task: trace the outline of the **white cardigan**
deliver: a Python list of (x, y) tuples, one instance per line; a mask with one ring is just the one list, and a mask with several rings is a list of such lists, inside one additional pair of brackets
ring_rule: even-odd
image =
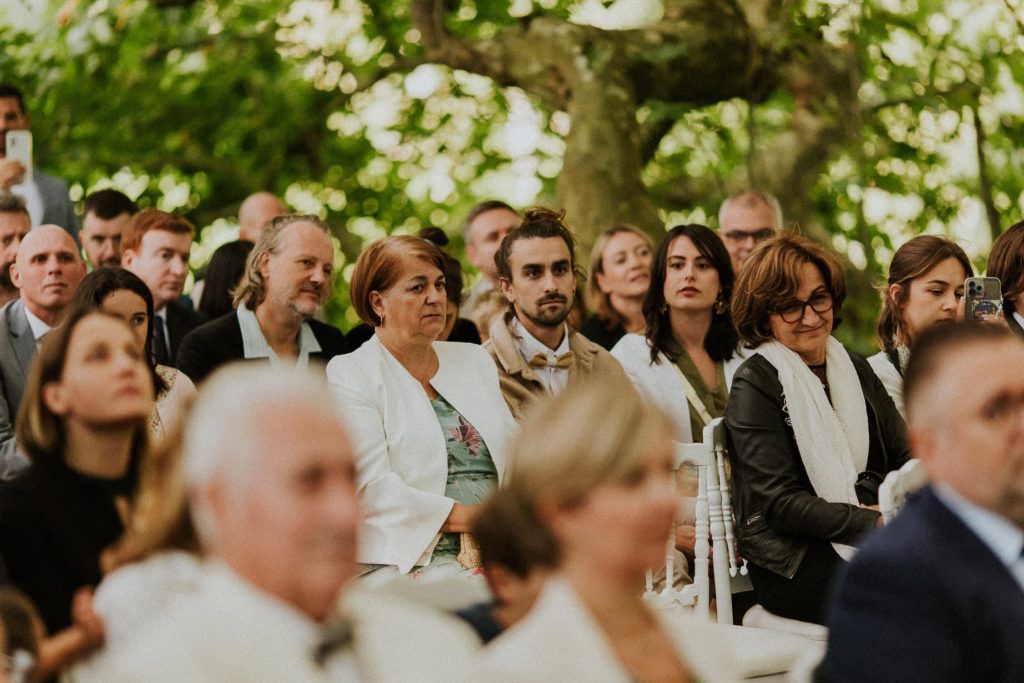
[[(448, 471), (446, 440), (429, 399), (420, 384), (374, 336), (353, 353), (336, 356), (327, 365), (327, 377), (354, 446), (363, 518), (357, 559), (360, 563), (394, 565), (404, 574), (414, 566), (428, 564), (441, 528), (455, 501), (445, 496)], [(440, 365), (430, 384), (480, 433), (493, 459), (500, 482), (506, 472), (506, 444), (516, 425), (499, 389), (497, 368), (488, 353), (475, 344), (435, 342), (433, 346)]]
[[(669, 416), (676, 428), (675, 441), (689, 443), (695, 440), (691, 432), (689, 410), (684, 383), (675, 365), (663, 353), (659, 353), (657, 363), (652, 363), (649, 344), (644, 334), (632, 333), (623, 336), (610, 352), (620, 362), (634, 386), (648, 404), (657, 406)], [(736, 370), (747, 358), (738, 350), (730, 360), (725, 362), (725, 375), (726, 383), (729, 388)]]

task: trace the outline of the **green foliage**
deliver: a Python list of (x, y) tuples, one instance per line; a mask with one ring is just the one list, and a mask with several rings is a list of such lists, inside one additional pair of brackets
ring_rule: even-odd
[[(356, 255), (368, 240), (433, 224), (447, 228), (461, 254), (460, 218), (477, 199), (495, 196), (519, 205), (553, 200), (569, 123), (565, 113), (544, 111), (529, 94), (465, 72), (428, 64), (406, 0), (198, 0), (167, 5), (149, 0), (85, 0), (25, 5), (22, 0), (0, 0), (0, 73), (28, 92), (40, 164), (73, 181), (75, 197), (103, 184), (118, 186), (145, 204), (184, 212), (205, 230), (193, 262), (198, 268), (216, 245), (233, 236), (231, 219), (244, 196), (261, 188), (281, 194), (297, 210), (321, 214), (337, 229), (342, 277), (329, 313), (344, 328), (351, 325), (346, 282)], [(783, 203), (811, 234), (827, 236), (864, 283), (878, 283), (895, 248), (921, 231), (952, 235), (982, 266), (993, 234), (986, 220), (987, 203), (1006, 226), (1024, 217), (1024, 165), (1017, 142), (1024, 134), (1024, 5), (1018, 0), (804, 0), (792, 2), (761, 56), (767, 69), (785, 63), (814, 72), (824, 48), (848, 55), (852, 65), (840, 89), (852, 89), (854, 106), (839, 107), (830, 93), (804, 93), (793, 78), (777, 78), (746, 100), (732, 99), (696, 109), (679, 99), (638, 102), (641, 132), (650, 136), (643, 179), (667, 223), (694, 221), (716, 226), (720, 200), (738, 187), (765, 179), (759, 165), (783, 148), (807, 114), (831, 127), (809, 179), (779, 191)], [(562, 0), (449, 0), (445, 20), (450, 31), (481, 41), (544, 14), (567, 20), (579, 3)], [(845, 339), (869, 351), (876, 299), (862, 288), (851, 305)], [(975, 126), (982, 126), (990, 192), (981, 191)], [(658, 53), (671, 63), (687, 46), (666, 43)]]

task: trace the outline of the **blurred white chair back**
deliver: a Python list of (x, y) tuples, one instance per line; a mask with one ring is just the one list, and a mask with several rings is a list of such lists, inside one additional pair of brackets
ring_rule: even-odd
[[(740, 565), (736, 552), (731, 501), (726, 475), (726, 456), (723, 420), (719, 418), (714, 420), (704, 429), (702, 442), (675, 444), (675, 467), (694, 466), (698, 473), (698, 495), (696, 505), (696, 530), (694, 582), (680, 589), (674, 588), (675, 558), (674, 533), (667, 545), (664, 588), (654, 591), (653, 571), (648, 571), (645, 598), (660, 609), (675, 605), (692, 606), (699, 617), (710, 620), (710, 566), (713, 561), (714, 569), (715, 591), (719, 598), (717, 602), (717, 622), (723, 624), (733, 624), (730, 577), (748, 573), (746, 567)], [(711, 543), (717, 549), (712, 558)]]
[(882, 515), (884, 524), (889, 524), (893, 518), (903, 507), (908, 497), (925, 486), (927, 482), (927, 474), (918, 459), (911, 459), (898, 470), (890, 472), (879, 487), (879, 508)]

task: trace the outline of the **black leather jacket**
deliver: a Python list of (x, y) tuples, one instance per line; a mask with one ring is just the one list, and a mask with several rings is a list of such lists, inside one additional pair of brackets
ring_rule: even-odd
[[(812, 540), (855, 545), (862, 535), (876, 526), (879, 513), (847, 504), (828, 502), (816, 495), (801, 460), (792, 427), (788, 425), (781, 384), (775, 369), (763, 356), (753, 355), (735, 373), (725, 414), (728, 450), (732, 466), (732, 485), (740, 552), (749, 561), (790, 579), (794, 576)], [(865, 397), (868, 414), (870, 439), (867, 469), (882, 475), (901, 466), (909, 459), (905, 425), (892, 400), (866, 361), (850, 352)]]

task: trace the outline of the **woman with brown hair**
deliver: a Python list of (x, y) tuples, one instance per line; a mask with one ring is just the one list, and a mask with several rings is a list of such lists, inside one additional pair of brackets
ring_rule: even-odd
[(882, 351), (867, 360), (892, 398), (898, 411), (903, 415), (903, 371), (909, 358), (909, 349), (916, 336), (932, 325), (956, 321), (966, 278), (973, 275), (973, 270), (966, 254), (957, 244), (941, 236), (923, 235), (911, 239), (897, 250), (890, 265), (887, 285), (882, 291), (882, 308), (877, 325), (877, 338)]
[(784, 617), (821, 624), (832, 580), (863, 535), (880, 524), (876, 490), (885, 474), (908, 460), (905, 426), (890, 397), (866, 361), (847, 351), (833, 335), (846, 293), (843, 268), (836, 258), (807, 238), (785, 232), (754, 249), (739, 274), (732, 300), (732, 313), (741, 341), (755, 353), (736, 371), (725, 414), (740, 550), (748, 564), (756, 598), (768, 612)]
[(497, 369), (489, 354), (477, 344), (436, 341), (445, 326), (446, 293), (445, 260), (439, 249), (426, 239), (410, 236), (392, 236), (369, 245), (358, 258), (351, 280), (351, 300), (362, 320), (375, 329), (373, 337), (352, 353), (335, 357), (327, 366), (327, 376), (349, 429), (356, 458), (363, 513), (359, 556), (364, 576), (373, 574), (376, 581), (396, 574), (459, 574), (475, 564), (468, 532), (480, 502), (503, 480), (506, 462), (504, 445), (515, 424), (499, 388)]
[[(72, 625), (72, 599), (80, 589), (100, 582), (100, 553), (124, 532), (128, 501), (135, 489), (138, 470), (147, 446), (146, 422), (153, 405), (153, 381), (139, 339), (123, 321), (111, 315), (94, 311), (75, 311), (63, 325), (49, 332), (38, 354), (19, 411), (16, 433), (19, 445), (32, 462), (27, 472), (0, 487), (0, 550), (11, 581), (34, 601), (50, 634)], [(97, 644), (96, 634), (87, 634), (85, 646)]]
[(651, 281), (652, 245), (649, 237), (637, 228), (621, 223), (600, 234), (592, 247), (589, 275), (586, 286), (587, 299), (593, 314), (583, 322), (580, 331), (584, 336), (609, 351), (624, 334), (642, 332), (646, 324), (643, 309), (644, 299)]
[(988, 264), (988, 275), (999, 278), (1002, 285), (1003, 309), (1006, 322), (1012, 331), (1020, 337), (1024, 338), (1024, 220), (1014, 225), (996, 239), (992, 247)]

